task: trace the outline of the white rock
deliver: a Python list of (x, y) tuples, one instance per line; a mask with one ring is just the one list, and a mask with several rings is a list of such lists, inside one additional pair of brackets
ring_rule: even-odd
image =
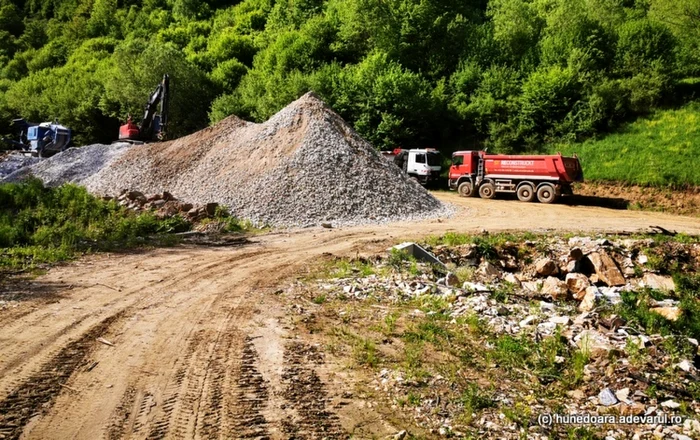
[(679, 403), (672, 400), (668, 400), (661, 403), (661, 406), (666, 408), (675, 409), (679, 408), (681, 406)]
[(569, 316), (553, 316), (549, 318), (549, 322), (551, 322), (555, 324), (564, 325), (568, 325), (572, 322)]
[(653, 289), (665, 291), (675, 291), (675, 284), (672, 278), (667, 276), (663, 276), (651, 273), (645, 273), (643, 277), (642, 282), (643, 286)]

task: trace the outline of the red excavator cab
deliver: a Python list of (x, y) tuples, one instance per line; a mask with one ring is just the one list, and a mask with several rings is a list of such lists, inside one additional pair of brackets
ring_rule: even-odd
[(119, 132), (119, 140), (138, 140), (140, 136), (140, 131), (138, 126), (132, 122), (131, 116), (129, 116), (126, 124), (121, 126)]

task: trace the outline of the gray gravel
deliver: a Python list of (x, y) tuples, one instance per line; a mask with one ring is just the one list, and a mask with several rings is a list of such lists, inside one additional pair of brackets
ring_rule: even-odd
[(13, 173), (23, 168), (34, 164), (38, 162), (38, 158), (15, 153), (11, 153), (0, 159), (0, 181), (1, 181)]
[(84, 180), (93, 175), (126, 152), (132, 146), (127, 143), (117, 143), (112, 145), (96, 144), (80, 147), (70, 148), (49, 158), (41, 160), (34, 158), (34, 162), (27, 162), (27, 165), (17, 169), (9, 175), (3, 176), (2, 182), (16, 182), (33, 176), (39, 178), (48, 186), (58, 186), (65, 183), (73, 183), (82, 184)]
[(105, 195), (114, 195), (125, 189), (156, 193), (167, 190), (181, 200), (196, 204), (217, 202), (228, 207), (234, 215), (261, 224), (281, 227), (310, 226), (326, 222), (336, 225), (348, 225), (422, 219), (449, 215), (451, 210), (436, 199), (421, 186), (388, 161), (313, 94), (309, 93), (291, 104), (263, 124), (252, 124), (233, 117), (205, 130), (169, 143), (136, 146), (84, 182), (90, 191)]

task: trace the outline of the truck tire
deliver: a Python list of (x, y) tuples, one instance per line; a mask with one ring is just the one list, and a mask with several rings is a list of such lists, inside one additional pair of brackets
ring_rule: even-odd
[(458, 187), (458, 192), (461, 197), (472, 197), (474, 194), (474, 188), (471, 182), (467, 181), (466, 182), (462, 182)]
[(529, 183), (522, 183), (517, 189), (516, 193), (519, 200), (523, 202), (531, 202), (535, 200), (536, 195), (535, 190), (533, 185)]
[(549, 184), (543, 184), (538, 188), (537, 192), (537, 196), (538, 200), (542, 203), (549, 204), (553, 203), (557, 198), (555, 190), (553, 186)]
[(483, 183), (479, 188), (479, 196), (484, 199), (492, 199), (496, 196), (495, 187), (493, 183)]

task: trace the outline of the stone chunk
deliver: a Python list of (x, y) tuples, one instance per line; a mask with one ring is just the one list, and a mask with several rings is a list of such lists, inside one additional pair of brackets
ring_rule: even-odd
[(483, 276), (490, 278), (500, 278), (501, 274), (501, 270), (491, 263), (486, 261), (481, 264), (477, 270), (477, 273)]
[(579, 303), (578, 310), (581, 312), (588, 312), (594, 309), (596, 305), (598, 289), (594, 286), (590, 286), (584, 290), (585, 292), (580, 304)]
[(579, 273), (569, 273), (566, 277), (566, 282), (568, 289), (571, 293), (574, 298), (578, 300), (582, 300), (585, 295), (586, 288), (590, 286), (590, 282), (588, 278), (584, 275)]
[(543, 258), (536, 261), (535, 266), (536, 271), (539, 276), (546, 277), (551, 275), (555, 273), (557, 269), (556, 263), (552, 260), (547, 258)]
[(653, 289), (667, 291), (675, 291), (675, 284), (672, 278), (667, 276), (663, 276), (651, 273), (645, 273), (642, 281), (645, 286)]
[(544, 282), (542, 286), (542, 292), (549, 295), (555, 300), (565, 300), (568, 295), (568, 288), (566, 283), (554, 277), (549, 276)]
[(578, 335), (574, 339), (580, 349), (588, 351), (593, 358), (605, 356), (613, 347), (605, 336), (596, 330), (588, 329), (583, 331)]
[(593, 265), (599, 281), (604, 283), (609, 286), (621, 286), (627, 284), (624, 277), (618, 268), (614, 260), (609, 256), (607, 252), (601, 250), (601, 251), (592, 253), (587, 256)]
[(652, 312), (656, 313), (671, 321), (677, 321), (680, 317), (683, 311), (678, 307), (656, 307), (648, 309)]

